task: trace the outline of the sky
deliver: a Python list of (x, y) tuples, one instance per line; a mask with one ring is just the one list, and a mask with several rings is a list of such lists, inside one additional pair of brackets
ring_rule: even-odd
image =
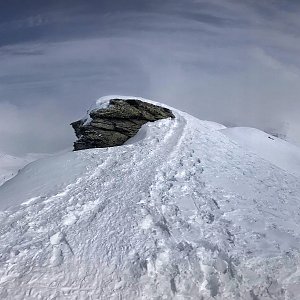
[(69, 123), (82, 117), (93, 103), (102, 96), (112, 94), (139, 96), (168, 104), (202, 119), (215, 121), (230, 126), (249, 126), (283, 135), (291, 142), (300, 145), (300, 55), (300, 2), (287, 0), (117, 0), (11, 0), (0, 3), (0, 152), (18, 155), (35, 152), (53, 153), (71, 147), (75, 137)]

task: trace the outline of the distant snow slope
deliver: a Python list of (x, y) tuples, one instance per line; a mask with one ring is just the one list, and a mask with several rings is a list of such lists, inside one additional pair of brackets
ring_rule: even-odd
[(231, 138), (244, 147), (249, 150), (255, 153), (266, 160), (288, 172), (300, 178), (300, 148), (292, 144), (281, 139), (277, 138), (262, 131), (254, 128), (242, 127), (235, 127), (231, 128), (227, 128), (220, 131)]
[(6, 154), (0, 153), (0, 186), (6, 181), (16, 175), (19, 170), (29, 163), (39, 158), (38, 157), (38, 156), (33, 154), (28, 155), (25, 157), (16, 157)]
[(0, 213), (0, 299), (299, 299), (300, 285), (300, 180), (254, 154), (245, 150), (218, 130), (221, 126), (213, 123), (198, 120), (184, 113), (174, 110), (176, 116), (175, 120), (163, 120), (145, 125), (137, 137), (124, 146), (104, 149), (94, 149), (67, 153), (38, 161), (28, 165), (15, 177), (0, 187), (0, 207), (14, 206)]

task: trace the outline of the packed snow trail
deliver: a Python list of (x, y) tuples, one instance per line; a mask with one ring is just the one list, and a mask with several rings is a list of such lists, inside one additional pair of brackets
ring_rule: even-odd
[(173, 120), (164, 120), (145, 125), (141, 130), (140, 137), (135, 137), (128, 145), (105, 149), (95, 149), (65, 154), (36, 162), (26, 167), (13, 179), (0, 187), (0, 206), (4, 208), (9, 203), (14, 206), (0, 213), (0, 299), (296, 299), (300, 293), (300, 184), (299, 179), (246, 151), (218, 131), (219, 126), (212, 123), (198, 120), (184, 113), (175, 111), (177, 117)]

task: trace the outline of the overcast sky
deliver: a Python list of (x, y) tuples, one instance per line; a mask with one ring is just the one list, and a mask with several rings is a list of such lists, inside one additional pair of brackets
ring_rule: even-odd
[(12, 0), (0, 2), (0, 151), (18, 155), (30, 152), (55, 152), (71, 146), (75, 138), (69, 123), (80, 118), (97, 98), (109, 94), (119, 94), (140, 96), (162, 102), (188, 112), (201, 119), (213, 120), (228, 125), (250, 126), (286, 134), (290, 140), (300, 144), (300, 17), (300, 2), (287, 0), (101, 0), (55, 0)]

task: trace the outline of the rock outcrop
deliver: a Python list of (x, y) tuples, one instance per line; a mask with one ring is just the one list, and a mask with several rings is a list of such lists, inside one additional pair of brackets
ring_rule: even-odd
[(111, 99), (107, 108), (94, 109), (89, 113), (90, 119), (84, 119), (71, 123), (72, 126), (78, 139), (74, 144), (74, 151), (92, 148), (100, 148), (118, 146), (124, 144), (127, 140), (135, 135), (143, 124), (167, 118), (174, 118), (172, 111), (166, 108), (148, 103), (140, 100), (132, 99), (133, 100)]

